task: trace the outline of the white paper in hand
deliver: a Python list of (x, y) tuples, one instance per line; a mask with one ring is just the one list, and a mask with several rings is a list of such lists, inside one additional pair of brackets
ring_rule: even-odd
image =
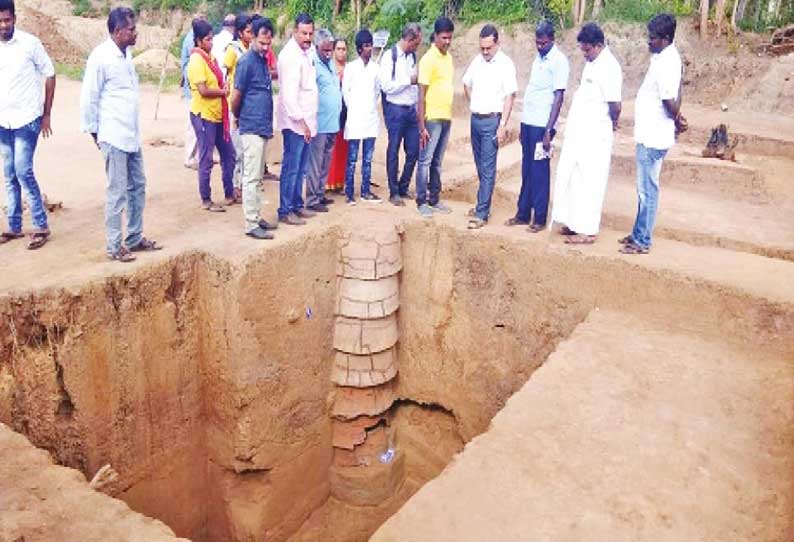
[(536, 145), (534, 155), (534, 160), (544, 160), (552, 158), (552, 152), (553, 148), (551, 146), (548, 152), (544, 150), (542, 141), (538, 141)]

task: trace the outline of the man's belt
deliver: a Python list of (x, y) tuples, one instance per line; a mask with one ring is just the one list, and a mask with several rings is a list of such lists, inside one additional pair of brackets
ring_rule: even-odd
[(490, 118), (501, 117), (501, 113), (472, 113), (472, 116), (479, 119), (486, 119)]

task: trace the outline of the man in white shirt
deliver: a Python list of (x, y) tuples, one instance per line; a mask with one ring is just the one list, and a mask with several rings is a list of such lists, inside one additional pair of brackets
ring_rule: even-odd
[(380, 129), (377, 105), (380, 95), (379, 70), (378, 64), (372, 59), (373, 36), (368, 30), (362, 29), (355, 35), (355, 43), (359, 58), (346, 65), (343, 80), (343, 95), (347, 108), (347, 117), (344, 132), (344, 139), (348, 141), (348, 155), (345, 179), (346, 202), (350, 205), (355, 205), (354, 180), (359, 147), (362, 149), (362, 181), (360, 191), (361, 199), (366, 202), (380, 203), (381, 199), (370, 191), (372, 161), (376, 138)]
[(540, 21), (535, 32), (535, 42), (538, 53), (533, 62), (529, 79), (524, 95), (524, 102), (520, 132), (520, 140), (522, 148), (522, 183), (517, 205), (517, 214), (506, 222), (507, 226), (528, 225), (530, 232), (537, 233), (545, 229), (549, 203), (550, 181), (551, 141), (556, 133), (555, 128), (563, 102), (569, 74), (569, 63), (566, 57), (555, 45), (555, 34), (553, 24), (547, 21)]
[[(416, 108), (418, 97), (417, 77), (418, 78), (416, 51), (422, 40), (421, 26), (416, 23), (408, 23), (403, 29), (400, 41), (384, 54), (380, 66), (380, 76), (381, 88), (384, 95), (383, 106), (383, 113), (388, 135), (387, 160), (386, 166), (390, 195), (389, 201), (396, 206), (404, 206), (403, 198), (413, 198), (409, 193), (410, 182), (419, 156), (419, 135)], [(405, 150), (405, 163), (398, 182), (399, 152), (401, 143)]]
[[(135, 261), (134, 252), (161, 250), (162, 246), (142, 236), (146, 181), (142, 157), (139, 118), (138, 78), (132, 59), (132, 49), (137, 37), (135, 14), (130, 8), (116, 7), (108, 15), (109, 38), (93, 50), (87, 61), (80, 100), (81, 131), (90, 134), (102, 153), (108, 178), (105, 213), (105, 222), (108, 259), (123, 262)], [(126, 206), (127, 217), (127, 236), (122, 244), (122, 216)]]
[(648, 44), (651, 55), (649, 69), (638, 92), (635, 104), (635, 125), (634, 134), (636, 147), (638, 210), (632, 233), (621, 240), (621, 252), (629, 254), (646, 254), (650, 249), (658, 202), (660, 174), (663, 160), (668, 150), (674, 145), (676, 136), (681, 130), (681, 118), (682, 62), (676, 47), (673, 42), (676, 28), (675, 18), (668, 14), (658, 14), (648, 22)]
[(225, 78), (227, 72), (227, 68), (223, 62), (227, 46), (234, 40), (236, 23), (237, 17), (233, 14), (227, 14), (224, 18), (221, 30), (214, 36), (211, 54), (218, 62), (222, 72)]
[(480, 54), (473, 59), (463, 76), (464, 92), (470, 103), (471, 115), (471, 143), (479, 180), (479, 187), (476, 207), (469, 212), (469, 228), (480, 228), (488, 221), (495, 182), (498, 149), (499, 145), (504, 143), (517, 89), (516, 69), (512, 60), (499, 50), (499, 36), (496, 27), (487, 23), (480, 32)]
[(576, 37), (586, 62), (579, 87), (575, 92), (566, 123), (564, 140), (556, 175), (552, 214), (552, 221), (562, 225), (560, 233), (566, 236), (566, 244), (593, 244), (600, 229), (601, 212), (609, 174), (614, 133), (618, 128), (618, 122), (621, 111), (622, 70), (617, 60), (605, 44), (603, 32), (596, 23), (586, 23)]
[[(55, 75), (54, 66), (38, 38), (27, 33), (15, 29), (15, 6), (13, 0), (0, 0), (0, 155), (3, 161), (7, 192), (8, 230), (0, 234), (0, 245), (22, 237), (22, 206), (21, 193), (23, 187), (27, 195), (34, 228), (28, 245), (28, 249), (38, 249), (46, 243), (50, 234), (46, 211), (38, 184), (33, 171), (33, 157), (40, 133), (45, 139), (51, 135), (51, 111), (55, 88)], [(41, 82), (44, 77), (45, 94), (42, 101)]]

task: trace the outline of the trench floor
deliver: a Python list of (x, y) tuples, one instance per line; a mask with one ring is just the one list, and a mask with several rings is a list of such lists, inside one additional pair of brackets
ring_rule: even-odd
[(493, 420), (490, 430), (472, 441), (452, 465), (422, 489), (371, 538), (371, 542), (416, 541), (560, 541), (603, 540), (618, 541), (744, 540), (791, 541), (794, 487), (794, 362), (753, 350), (742, 351), (677, 330), (667, 322), (642, 321), (622, 314), (596, 310), (560, 346)]

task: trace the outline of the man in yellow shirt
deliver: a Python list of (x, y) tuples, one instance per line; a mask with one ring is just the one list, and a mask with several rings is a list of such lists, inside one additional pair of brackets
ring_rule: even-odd
[(434, 212), (451, 213), (451, 209), (439, 200), (442, 185), (441, 180), (441, 167), (450, 132), (454, 89), (454, 69), (453, 60), (449, 52), (454, 26), (450, 18), (440, 17), (434, 23), (433, 45), (420, 61), (418, 77), (419, 89), (419, 98), (417, 106), (417, 118), (419, 126), (420, 152), (416, 183), (418, 213), (425, 218), (432, 218)]
[[(253, 38), (252, 27), (252, 16), (241, 14), (236, 17), (234, 39), (227, 45), (224, 55), (222, 66), (226, 72), (226, 80), (230, 89), (234, 89), (235, 73), (238, 60), (248, 49)], [(231, 137), (236, 153), (236, 158), (233, 178), (235, 203), (242, 203), (242, 183), (243, 151), (237, 119), (236, 118), (231, 130)]]

